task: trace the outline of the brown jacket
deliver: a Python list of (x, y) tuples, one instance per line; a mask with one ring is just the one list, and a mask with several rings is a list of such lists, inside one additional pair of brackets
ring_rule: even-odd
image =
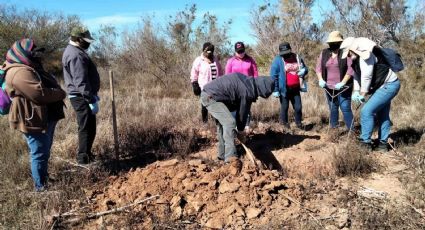
[(6, 71), (6, 91), (12, 99), (12, 104), (9, 113), (9, 121), (11, 128), (16, 129), (24, 133), (39, 132), (45, 132), (47, 128), (48, 118), (48, 104), (61, 101), (66, 97), (66, 93), (60, 87), (48, 88), (42, 82), (40, 75), (32, 68), (26, 65), (20, 64), (12, 64), (6, 63), (4, 67)]

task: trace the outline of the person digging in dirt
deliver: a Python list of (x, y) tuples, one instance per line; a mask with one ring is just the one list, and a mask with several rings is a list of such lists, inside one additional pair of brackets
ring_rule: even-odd
[(298, 54), (293, 53), (290, 45), (288, 42), (284, 42), (279, 45), (279, 53), (272, 62), (270, 73), (271, 78), (275, 81), (275, 86), (273, 96), (280, 99), (281, 106), (280, 115), (280, 121), (286, 128), (290, 128), (288, 121), (288, 114), (289, 102), (291, 102), (294, 109), (296, 126), (301, 129), (303, 128), (302, 123), (302, 105), (300, 92), (307, 92), (306, 82), (304, 82), (304, 77), (308, 74), (308, 69), (303, 60)]
[[(213, 44), (209, 42), (203, 44), (202, 50), (202, 54), (195, 59), (192, 65), (191, 71), (191, 75), (190, 79), (192, 84), (193, 92), (195, 96), (199, 96), (204, 86), (209, 82), (216, 79), (222, 75), (221, 65), (217, 58), (214, 54), (214, 50), (215, 48)], [(202, 121), (205, 126), (208, 121), (208, 112), (206, 108), (201, 105), (201, 111)]]
[(2, 69), (6, 70), (6, 89), (7, 93), (12, 99), (12, 104), (9, 113), (9, 119), (10, 127), (23, 133), (29, 149), (32, 176), (35, 186), (35, 190), (38, 192), (44, 191), (47, 187), (48, 177), (48, 163), (54, 136), (54, 133), (57, 122), (65, 117), (63, 109), (66, 93), (61, 88), (54, 76), (46, 72), (41, 64), (44, 48), (38, 48), (32, 39), (21, 39), (13, 44), (6, 54), (6, 61)]
[[(234, 140), (236, 134), (240, 131), (242, 135), (251, 106), (251, 104), (257, 100), (258, 96), (265, 98), (269, 97), (272, 93), (274, 88), (274, 81), (269, 77), (259, 77), (255, 78), (244, 75), (240, 73), (231, 73), (233, 74), (224, 75), (220, 78), (205, 85), (200, 98), (202, 105), (206, 107), (208, 111), (217, 121), (217, 137), (219, 141), (218, 152), (217, 158), (229, 163), (240, 171), (242, 165), (237, 153)], [(232, 116), (231, 111), (236, 111), (236, 117)]]
[[(379, 142), (377, 149), (380, 151), (388, 151), (388, 139), (390, 132), (391, 123), (390, 118), (390, 108), (392, 99), (398, 94), (400, 87), (400, 82), (395, 72), (392, 70), (393, 66), (389, 65), (384, 59), (380, 50), (376, 43), (367, 38), (362, 37), (356, 38), (345, 38), (341, 46), (343, 50), (342, 58), (351, 57), (353, 61), (353, 68), (355, 72), (354, 79), (354, 91), (352, 97), (353, 102), (358, 103), (364, 103), (360, 113), (361, 132), (359, 140), (361, 144), (365, 146), (369, 149), (373, 149), (371, 138), (376, 118), (379, 128), (378, 136)], [(370, 96), (368, 100), (365, 98), (368, 93)]]
[(317, 60), (316, 71), (320, 87), (326, 90), (325, 95), (327, 99), (330, 111), (330, 127), (334, 130), (338, 127), (339, 108), (341, 109), (344, 119), (345, 124), (348, 130), (352, 130), (353, 126), (353, 114), (351, 108), (351, 98), (353, 83), (352, 77), (354, 72), (351, 66), (352, 62), (351, 58), (341, 58), (343, 50), (340, 50), (340, 46), (343, 40), (343, 37), (339, 31), (334, 31), (329, 34), (327, 42), (330, 48), (323, 49)]
[(91, 151), (96, 134), (96, 115), (99, 110), (98, 102), (100, 101), (98, 94), (100, 87), (100, 78), (96, 66), (87, 53), (87, 51), (90, 45), (94, 40), (91, 36), (90, 32), (85, 28), (77, 26), (72, 29), (71, 34), (71, 40), (65, 50), (62, 57), (63, 71), (66, 88), (71, 104), (76, 113), (78, 125), (78, 145), (77, 162), (80, 164), (87, 164), (94, 161), (94, 156)]

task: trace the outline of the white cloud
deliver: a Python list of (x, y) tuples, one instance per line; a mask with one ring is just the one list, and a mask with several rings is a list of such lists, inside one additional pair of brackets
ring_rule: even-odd
[(84, 24), (90, 28), (97, 28), (101, 26), (99, 25), (110, 25), (119, 26), (132, 24), (136, 24), (141, 18), (140, 16), (130, 15), (112, 15), (110, 16), (105, 16), (93, 18), (88, 19), (84, 20)]

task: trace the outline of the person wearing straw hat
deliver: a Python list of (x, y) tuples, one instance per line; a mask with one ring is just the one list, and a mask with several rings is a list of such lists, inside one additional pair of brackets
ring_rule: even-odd
[(351, 58), (342, 58), (343, 51), (340, 50), (340, 46), (343, 41), (343, 37), (339, 31), (334, 31), (330, 33), (326, 42), (329, 47), (323, 50), (318, 57), (316, 67), (316, 71), (319, 83), (319, 86), (325, 90), (325, 95), (327, 99), (330, 111), (329, 124), (331, 128), (335, 128), (338, 126), (339, 114), (339, 107), (343, 115), (345, 124), (348, 130), (352, 130), (353, 126), (353, 114), (351, 108), (351, 98), (353, 83), (352, 75), (354, 70), (350, 67), (352, 63)]
[(77, 162), (80, 164), (87, 164), (95, 159), (91, 151), (96, 134), (96, 115), (99, 110), (98, 103), (99, 99), (98, 94), (100, 87), (100, 78), (96, 66), (87, 53), (88, 48), (94, 40), (89, 31), (85, 27), (77, 26), (72, 29), (70, 41), (63, 54), (62, 60), (64, 77), (66, 89), (72, 106), (76, 112), (78, 125), (78, 145)]
[[(355, 73), (354, 78), (354, 89), (352, 97), (353, 102), (364, 104), (360, 113), (361, 133), (359, 139), (360, 143), (370, 149), (374, 149), (373, 143), (371, 138), (376, 119), (379, 127), (378, 134), (378, 138), (379, 142), (376, 148), (380, 151), (388, 151), (388, 139), (390, 132), (391, 123), (390, 118), (390, 109), (392, 99), (398, 94), (400, 87), (400, 82), (395, 72), (387, 65), (380, 64), (380, 61), (374, 53), (374, 50), (377, 44), (368, 38), (360, 37), (358, 38), (348, 38), (344, 40), (340, 47), (343, 51), (342, 58), (351, 57), (353, 61), (353, 68)], [(370, 95), (368, 99), (365, 96)]]

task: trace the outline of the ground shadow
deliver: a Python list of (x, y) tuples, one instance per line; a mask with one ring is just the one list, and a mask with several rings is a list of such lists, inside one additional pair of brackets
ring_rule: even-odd
[(251, 149), (256, 158), (260, 160), (262, 163), (268, 167), (268, 169), (272, 169), (280, 171), (284, 170), (279, 162), (273, 154), (272, 151), (293, 146), (298, 144), (307, 139), (312, 139), (319, 140), (321, 136), (315, 135), (307, 135), (291, 134), (272, 131), (268, 131), (263, 134), (256, 134), (252, 136), (247, 140), (246, 144), (249, 149)]
[(100, 154), (99, 161), (101, 163), (101, 167), (113, 174), (128, 171), (135, 168), (144, 167), (159, 160), (164, 160), (172, 158), (182, 158), (192, 153), (200, 151), (204, 147), (210, 146), (211, 142), (210, 138), (202, 137), (195, 132), (177, 132), (174, 130), (163, 130), (162, 132), (154, 133), (147, 131), (143, 132), (127, 133), (125, 138), (120, 139), (125, 141), (120, 142), (120, 159), (118, 160), (111, 156), (112, 149), (105, 150), (105, 152)]
[(403, 144), (408, 145), (415, 144), (419, 142), (421, 138), (424, 133), (424, 130), (417, 130), (409, 127), (409, 128), (398, 130), (390, 135), (390, 136), (393, 140), (395, 144), (399, 146), (399, 145)]

